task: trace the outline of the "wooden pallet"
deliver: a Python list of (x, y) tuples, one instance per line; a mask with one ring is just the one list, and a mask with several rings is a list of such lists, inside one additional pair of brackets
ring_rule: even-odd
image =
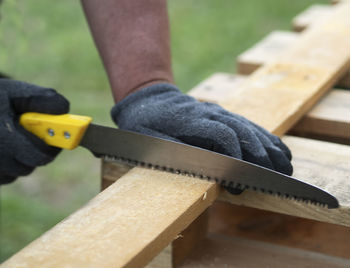
[(350, 99), (348, 92), (339, 90), (327, 93), (346, 73), (350, 68), (350, 2), (342, 1), (333, 7), (326, 18), (312, 23), (289, 45), (276, 54), (272, 53), (267, 60), (260, 61), (255, 72), (248, 76), (236, 76), (225, 74), (216, 74), (199, 85), (189, 93), (203, 100), (217, 102), (229, 110), (242, 114), (280, 136), (292, 150), (296, 177), (315, 184), (334, 194), (339, 200), (340, 208), (331, 210), (263, 194), (249, 191), (237, 196), (230, 195), (213, 183), (185, 176), (152, 170), (131, 167), (109, 162), (102, 162), (103, 191), (85, 206), (5, 262), (4, 267), (100, 266), (107, 267), (141, 267), (147, 264), (151, 267), (221, 267), (225, 266), (262, 267), (306, 267), (350, 267), (350, 255), (347, 249), (350, 221), (350, 165), (350, 146), (283, 135), (295, 126), (301, 125), (302, 132), (308, 134), (323, 134), (325, 139), (340, 139), (345, 142), (350, 139), (349, 124), (350, 106), (346, 106)]

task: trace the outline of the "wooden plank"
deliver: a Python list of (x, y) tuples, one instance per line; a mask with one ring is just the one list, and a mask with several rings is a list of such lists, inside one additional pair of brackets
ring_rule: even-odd
[(325, 268), (331, 267), (335, 268), (346, 267), (350, 267), (350, 260), (330, 256), (313, 252), (275, 245), (267, 243), (238, 238), (230, 238), (219, 235), (210, 235), (192, 255), (179, 267), (184, 268), (211, 267), (239, 267), (252, 268), (259, 267), (264, 268), (277, 267), (292, 268), (296, 267)]
[[(101, 191), (105, 190), (106, 188), (110, 186), (128, 172), (132, 169), (132, 166), (123, 163), (102, 161), (101, 162)], [(149, 268), (169, 268), (173, 267), (173, 247), (171, 242), (170, 244), (155, 257), (144, 267)], [(193, 224), (192, 222), (189, 227), (188, 226), (186, 230), (190, 228)], [(196, 221), (202, 216), (200, 216), (194, 221)], [(209, 223), (206, 221), (206, 225)], [(176, 241), (177, 239), (173, 240)]]
[(234, 204), (266, 210), (326, 222), (342, 225), (350, 227), (350, 215), (349, 211), (350, 205), (350, 178), (349, 180), (350, 168), (349, 162), (350, 156), (350, 147), (348, 146), (301, 138), (286, 136), (282, 139), (291, 149), (293, 153), (293, 158), (292, 163), (294, 167), (294, 176), (304, 181), (320, 187), (333, 194), (338, 200), (340, 204), (340, 208), (329, 210), (329, 209), (303, 203), (299, 203), (288, 199), (281, 199), (281, 198), (251, 191), (246, 191), (238, 196), (231, 195), (225, 192), (220, 196), (220, 200), (229, 202)]
[(164, 248), (214, 201), (219, 192), (219, 188), (216, 184), (194, 178), (152, 170), (134, 168), (94, 198), (85, 206), (26, 247), (3, 264), (3, 267), (88, 267), (141, 267), (146, 264)]
[[(350, 91), (338, 89), (334, 89), (325, 95), (292, 129), (292, 133), (301, 136), (322, 138), (324, 140), (335, 141), (346, 144), (350, 144)], [(202, 101), (219, 103), (228, 96), (242, 84), (248, 76), (226, 74), (224, 73), (218, 73), (211, 76), (189, 92), (190, 95), (195, 97)]]
[(230, 111), (239, 113), (271, 131), (279, 135), (284, 133), (306, 113), (317, 101), (350, 67), (350, 19), (348, 15), (350, 11), (350, 5), (347, 1), (336, 5), (334, 14), (323, 24), (317, 24), (317, 27), (311, 27), (304, 31), (297, 43), (279, 56), (278, 62), (266, 64), (251, 75), (243, 85), (232, 93), (221, 105)]
[(350, 144), (350, 91), (342, 90), (332, 90), (311, 110), (294, 126), (293, 133), (304, 136), (318, 137), (324, 140), (331, 140), (341, 142), (345, 144)]
[[(297, 43), (299, 38), (299, 34), (297, 33), (285, 31), (273, 31), (260, 41), (252, 47), (241, 54), (237, 58), (237, 70), (238, 74), (244, 75), (248, 75), (252, 73), (256, 70), (263, 65), (277, 60), (281, 54)], [(348, 70), (342, 78), (337, 82), (337, 86), (343, 88), (350, 88), (350, 70)]]
[[(3, 266), (41, 266), (112, 266), (139, 267), (145, 265), (210, 205), (219, 193), (218, 185), (194, 178), (139, 168), (134, 168), (96, 197), (85, 207), (72, 215), (7, 261)], [(241, 87), (237, 94), (223, 104), (232, 111), (238, 111), (278, 134), (283, 133), (320, 97), (349, 66), (350, 62), (350, 51), (348, 51), (350, 35), (349, 19), (350, 4), (339, 3), (327, 25), (319, 28), (307, 29), (298, 43), (300, 45), (282, 56), (281, 62), (268, 65), (253, 75), (248, 83)], [(334, 213), (329, 211), (321, 213), (315, 208), (292, 202), (294, 208), (304, 209), (306, 216), (320, 214), (324, 217), (332, 218)], [(344, 201), (340, 199), (346, 219), (348, 213)], [(332, 190), (332, 183), (328, 183), (324, 188)], [(243, 201), (247, 197), (245, 193), (238, 198)], [(318, 50), (309, 51), (316, 43)], [(283, 202), (278, 198), (275, 205)], [(258, 102), (251, 99), (262, 98)], [(285, 108), (279, 114), (280, 108)], [(320, 42), (328, 37), (327, 41)]]
[(323, 20), (329, 15), (331, 14), (334, 7), (330, 5), (314, 4), (293, 18), (292, 22), (292, 26), (294, 31), (300, 32), (304, 30), (310, 25), (313, 23), (317, 23)]
[(280, 245), (295, 248), (307, 250), (332, 256), (350, 259), (349, 242), (350, 232), (350, 228), (343, 226), (292, 216), (242, 206), (238, 206), (223, 202), (215, 202), (210, 208), (209, 233), (223, 235), (231, 237), (237, 237)]

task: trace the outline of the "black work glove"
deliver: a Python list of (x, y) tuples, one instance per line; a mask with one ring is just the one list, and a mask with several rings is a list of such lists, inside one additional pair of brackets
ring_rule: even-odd
[(62, 96), (52, 89), (37, 86), (22, 82), (6, 79), (0, 79), (0, 184), (9, 183), (13, 181), (19, 176), (27, 175), (33, 171), (36, 166), (44, 165), (53, 160), (60, 151), (60, 149), (46, 145), (44, 142), (32, 134), (26, 131), (23, 127), (19, 125), (19, 118), (22, 113), (29, 112), (36, 112), (54, 114), (60, 114), (67, 113), (69, 109), (69, 102)]
[[(156, 84), (140, 90), (128, 96), (112, 108), (111, 113), (113, 119), (119, 128), (188, 144), (231, 156), (286, 174), (291, 175), (293, 170), (291, 163), (291, 152), (283, 142), (276, 136), (239, 115), (228, 112), (218, 105), (212, 103), (200, 102), (191, 97), (180, 92), (175, 86), (168, 84)], [(235, 194), (242, 192), (238, 189), (226, 189)]]

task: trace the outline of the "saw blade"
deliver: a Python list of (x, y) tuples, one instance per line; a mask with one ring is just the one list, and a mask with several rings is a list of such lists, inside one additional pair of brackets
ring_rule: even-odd
[(275, 195), (319, 205), (328, 206), (328, 208), (335, 208), (339, 206), (337, 199), (329, 193), (315, 186), (297, 179), (251, 163), (238, 159), (189, 145), (128, 131), (92, 124), (91, 123), (80, 144), (98, 156), (102, 156), (109, 160), (125, 162), (130, 165), (145, 167), (181, 174), (192, 176), (207, 180), (214, 181), (227, 188), (249, 189)]

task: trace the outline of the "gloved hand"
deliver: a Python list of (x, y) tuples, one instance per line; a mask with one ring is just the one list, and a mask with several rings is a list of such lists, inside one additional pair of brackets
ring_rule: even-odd
[(0, 184), (9, 183), (13, 181), (19, 176), (27, 175), (33, 171), (36, 166), (44, 165), (53, 160), (60, 150), (60, 149), (46, 145), (43, 141), (25, 130), (20, 126), (18, 121), (21, 114), (27, 112), (35, 112), (55, 114), (67, 113), (69, 109), (69, 102), (62, 96), (52, 89), (37, 86), (22, 82), (6, 79), (0, 79)]
[[(112, 108), (111, 113), (113, 119), (119, 128), (188, 144), (231, 156), (248, 161), (267, 168), (272, 169), (285, 174), (291, 175), (293, 171), (291, 163), (291, 152), (283, 142), (276, 136), (239, 115), (228, 112), (218, 105), (204, 102), (200, 102), (189, 96), (181, 93), (175, 86), (168, 84), (156, 84), (140, 90), (128, 96)], [(226, 189), (235, 195), (243, 191), (236, 189)]]

